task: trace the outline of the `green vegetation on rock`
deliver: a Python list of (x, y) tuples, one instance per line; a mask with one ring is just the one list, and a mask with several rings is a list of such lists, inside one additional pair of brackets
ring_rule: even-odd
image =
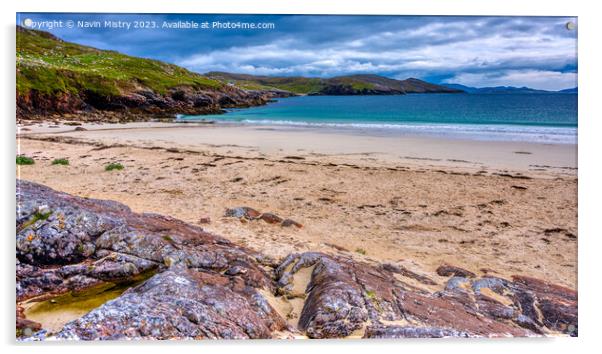
[(43, 212), (41, 211), (36, 211), (29, 220), (23, 223), (19, 228), (19, 230), (23, 230), (41, 220), (46, 220), (52, 215), (52, 211)]

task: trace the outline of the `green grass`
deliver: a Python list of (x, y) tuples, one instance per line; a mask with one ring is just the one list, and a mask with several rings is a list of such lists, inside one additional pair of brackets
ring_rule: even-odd
[(299, 94), (305, 94), (313, 92), (318, 92), (326, 87), (326, 82), (322, 79), (318, 78), (298, 77), (280, 77), (258, 76), (239, 74), (235, 74), (220, 72), (209, 72), (207, 76), (225, 83), (231, 83), (240, 88), (248, 90), (283, 90)]
[(69, 165), (69, 161), (68, 159), (60, 158), (52, 161), (52, 165)]
[(124, 169), (124, 166), (120, 163), (111, 163), (105, 166), (105, 171), (122, 170)]
[(17, 31), (17, 93), (23, 96), (32, 90), (49, 95), (57, 95), (63, 93), (89, 92), (105, 96), (117, 95), (143, 86), (163, 95), (171, 88), (190, 87), (197, 89), (218, 88), (223, 87), (223, 83), (189, 71), (181, 67), (155, 60), (133, 57), (113, 51), (102, 50), (63, 41), (45, 32), (30, 30), (19, 27)]
[(374, 84), (366, 82), (361, 81), (353, 78), (338, 78), (332, 81), (336, 80), (336, 82), (346, 86), (350, 86), (352, 89), (360, 91), (363, 90), (367, 90), (375, 88)]
[(16, 164), (19, 165), (32, 165), (35, 163), (34, 159), (31, 158), (23, 155), (20, 155), (16, 157)]
[(29, 220), (21, 225), (20, 230), (23, 230), (28, 227), (34, 224), (38, 221), (41, 220), (47, 220), (50, 216), (52, 213), (52, 211), (48, 211), (47, 213), (43, 213), (39, 211), (36, 211)]

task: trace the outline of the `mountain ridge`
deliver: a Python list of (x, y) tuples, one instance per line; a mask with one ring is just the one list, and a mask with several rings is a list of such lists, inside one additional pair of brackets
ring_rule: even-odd
[(327, 78), (296, 76), (270, 76), (220, 72), (209, 72), (204, 74), (209, 78), (242, 88), (263, 89), (279, 89), (302, 95), (399, 95), (411, 93), (462, 93), (464, 91), (434, 84), (415, 78), (400, 80), (374, 74), (359, 74), (339, 76)]
[(538, 94), (571, 93), (577, 93), (578, 89), (577, 87), (561, 90), (555, 91), (543, 90), (535, 89), (523, 86), (524, 87), (504, 86), (482, 87), (473, 87), (460, 84), (451, 83), (453, 84), (443, 84), (443, 86), (462, 90), (470, 94), (474, 93), (483, 94), (511, 94), (509, 93), (518, 94)]

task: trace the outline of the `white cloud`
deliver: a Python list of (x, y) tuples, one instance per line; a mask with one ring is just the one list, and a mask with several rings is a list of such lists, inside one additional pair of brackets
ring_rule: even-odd
[[(451, 81), (469, 85), (509, 85), (551, 89), (571, 87), (576, 85), (576, 74), (558, 72), (554, 69), (576, 64), (576, 38), (556, 34), (547, 27), (533, 26), (533, 30), (523, 31), (513, 31), (511, 25), (499, 30), (487, 29), (487, 21), (429, 23), (415, 28), (406, 28), (398, 31), (390, 30), (356, 37), (346, 41), (308, 44), (298, 39), (286, 39), (274, 41), (268, 44), (251, 46), (237, 46), (199, 54), (179, 60), (178, 64), (199, 72), (226, 71), (263, 75), (305, 75), (332, 76), (353, 73), (382, 73), (399, 78), (412, 76), (455, 75)], [(516, 26), (526, 24), (518, 21)]]

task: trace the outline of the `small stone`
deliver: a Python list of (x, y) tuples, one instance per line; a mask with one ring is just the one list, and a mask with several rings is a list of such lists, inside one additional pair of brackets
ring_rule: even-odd
[(294, 226), (298, 228), (302, 228), (303, 226), (303, 225), (291, 219), (286, 219), (282, 221), (281, 226), (284, 227), (289, 227)]
[(243, 274), (246, 274), (248, 270), (240, 266), (234, 266), (232, 267), (231, 267), (225, 271), (225, 274), (231, 276)]
[(245, 218), (249, 220), (253, 220), (258, 218), (262, 215), (261, 214), (260, 212), (252, 208), (248, 207), (235, 207), (237, 208), (226, 209), (225, 216), (228, 217)]
[(438, 275), (443, 276), (454, 276), (458, 277), (473, 278), (477, 276), (473, 273), (469, 271), (462, 268), (450, 265), (445, 264), (438, 267), (436, 271)]

